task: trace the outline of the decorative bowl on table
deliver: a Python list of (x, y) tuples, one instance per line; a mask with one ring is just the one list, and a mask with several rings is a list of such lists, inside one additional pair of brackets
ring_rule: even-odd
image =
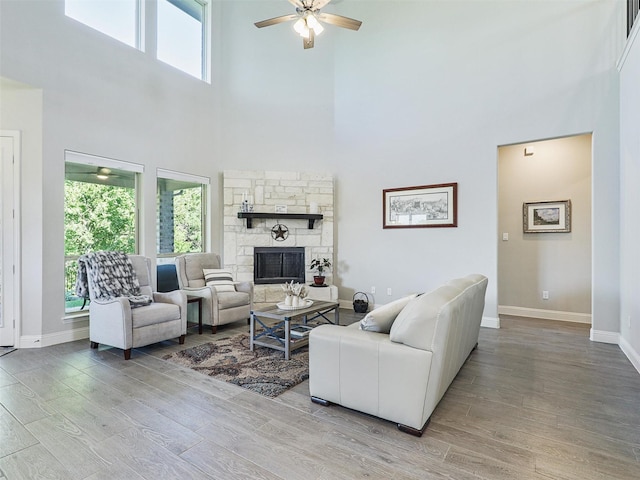
[(292, 305), (286, 305), (285, 302), (281, 302), (277, 303), (277, 307), (282, 310), (295, 310), (303, 308), (307, 308), (313, 304), (313, 300), (309, 299), (302, 299), (299, 305), (296, 306)]

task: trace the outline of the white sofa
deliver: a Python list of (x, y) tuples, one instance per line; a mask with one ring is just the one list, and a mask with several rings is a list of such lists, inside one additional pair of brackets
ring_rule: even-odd
[[(397, 314), (388, 334), (362, 330), (358, 322), (347, 327), (332, 325), (321, 325), (310, 332), (309, 359), (309, 385), (312, 401), (325, 405), (334, 403), (397, 423), (400, 430), (419, 436), (424, 432), (433, 411), (471, 352), (477, 345), (488, 279), (481, 275), (476, 274), (453, 280), (431, 292), (405, 300), (406, 306), (400, 309), (396, 303)], [(376, 309), (368, 315), (376, 317)]]

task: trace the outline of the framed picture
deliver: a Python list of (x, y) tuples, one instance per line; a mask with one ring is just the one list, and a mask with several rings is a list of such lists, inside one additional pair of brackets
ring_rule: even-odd
[(551, 201), (541, 202), (523, 203), (523, 233), (566, 233), (571, 232), (571, 200), (564, 200), (562, 201)]
[(440, 227), (457, 227), (457, 183), (441, 184), (389, 189), (383, 190), (383, 228), (417, 228)]
[(275, 205), (275, 209), (274, 210), (276, 214), (286, 214), (288, 210), (288, 206), (286, 205)]

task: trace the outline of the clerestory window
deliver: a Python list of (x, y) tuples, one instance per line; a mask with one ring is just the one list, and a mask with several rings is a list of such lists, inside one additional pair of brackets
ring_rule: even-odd
[(207, 50), (206, 45), (207, 30), (205, 21), (207, 10), (207, 3), (200, 0), (157, 0), (157, 58), (162, 61), (195, 77), (203, 80), (207, 80), (206, 65)]
[(140, 0), (65, 0), (65, 15), (126, 44), (142, 51), (141, 29), (142, 19), (142, 4)]

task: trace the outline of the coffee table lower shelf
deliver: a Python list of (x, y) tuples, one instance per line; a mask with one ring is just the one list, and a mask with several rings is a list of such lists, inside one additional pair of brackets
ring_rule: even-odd
[[(339, 304), (335, 302), (316, 301), (311, 306), (295, 310), (281, 310), (275, 305), (265, 307), (260, 310), (252, 310), (250, 321), (250, 350), (254, 351), (255, 345), (282, 351), (286, 360), (290, 360), (291, 352), (308, 344), (308, 336), (302, 337), (291, 337), (291, 324), (295, 322), (305, 325), (317, 320), (332, 324), (339, 325)], [(269, 325), (265, 323), (266, 319), (276, 320), (275, 325)], [(335, 315), (333, 321), (325, 315), (331, 312)]]

